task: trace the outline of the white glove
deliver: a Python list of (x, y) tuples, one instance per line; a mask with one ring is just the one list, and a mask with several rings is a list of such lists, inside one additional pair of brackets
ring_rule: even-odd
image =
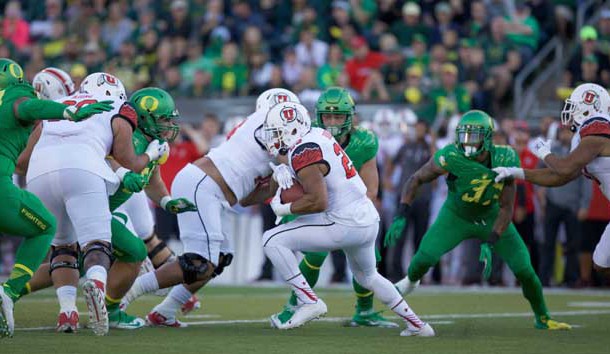
[(498, 174), (495, 178), (495, 182), (498, 183), (506, 179), (516, 178), (517, 179), (525, 179), (524, 175), (524, 171), (522, 168), (512, 167), (497, 167), (492, 170)]
[(544, 140), (543, 138), (539, 137), (534, 141), (533, 151), (532, 151), (540, 160), (544, 161), (544, 158), (550, 154), (551, 154), (551, 140)]
[(293, 184), (293, 177), (290, 169), (286, 164), (275, 165), (271, 162), (268, 163), (273, 172), (272, 178), (278, 183), (280, 189), (289, 189)]
[(145, 154), (149, 156), (150, 161), (156, 161), (165, 155), (169, 155), (170, 148), (168, 143), (166, 142), (161, 143), (159, 140), (155, 139), (156, 140), (151, 141), (146, 149)]
[(280, 222), (282, 217), (292, 214), (290, 210), (292, 203), (282, 204), (280, 196), (282, 188), (278, 188), (278, 189), (275, 195), (272, 199), (270, 205), (277, 217), (276, 220), (276, 226)]

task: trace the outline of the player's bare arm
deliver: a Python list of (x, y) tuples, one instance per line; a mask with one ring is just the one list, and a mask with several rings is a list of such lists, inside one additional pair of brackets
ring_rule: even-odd
[(576, 178), (581, 175), (581, 170), (575, 170), (569, 175), (562, 175), (549, 168), (540, 169), (524, 170), (524, 175), (526, 180), (540, 186), (551, 187), (562, 186)]
[(407, 181), (403, 187), (401, 195), (401, 203), (411, 205), (415, 198), (420, 186), (426, 183), (429, 183), (433, 181), (443, 174), (448, 172), (437, 165), (432, 157), (428, 162), (412, 175)]
[(239, 202), (242, 207), (245, 207), (263, 203), (270, 198), (272, 198), (276, 192), (278, 187), (277, 183), (271, 178), (269, 178), (269, 181), (263, 182), (258, 184), (256, 188), (247, 196)]
[(18, 158), (16, 166), (15, 173), (22, 176), (26, 175), (29, 164), (29, 161), (34, 148), (40, 137), (42, 130), (42, 124), (38, 124), (33, 130), (28, 139), (26, 147), (22, 152)]
[(377, 200), (377, 196), (379, 187), (379, 176), (377, 166), (376, 158), (373, 158), (363, 164), (358, 172), (364, 183), (367, 188), (367, 197), (373, 201)]
[(322, 212), (328, 208), (328, 195), (326, 183), (324, 177), (328, 172), (329, 167), (325, 164), (317, 163), (300, 169), (297, 174), (304, 191), (303, 197), (292, 203), (291, 208), (291, 212), (294, 214), (306, 214)]
[(587, 164), (604, 152), (610, 153), (610, 148), (606, 147), (607, 138), (596, 136), (586, 136), (581, 141), (577, 148), (568, 155), (564, 157), (559, 157), (553, 154), (548, 155), (544, 160), (544, 161), (548, 167), (561, 176), (567, 177), (570, 176), (578, 177), (578, 172), (582, 170)]
[(499, 200), (500, 210), (496, 219), (494, 223), (492, 231), (498, 235), (502, 235), (512, 220), (516, 190), (516, 186), (514, 180), (510, 180), (505, 182), (501, 195)]
[(145, 154), (137, 155), (135, 152), (132, 139), (133, 135), (133, 128), (131, 124), (124, 119), (112, 119), (112, 126), (114, 138), (112, 149), (112, 154), (115, 160), (122, 166), (134, 172), (141, 172), (147, 165), (149, 161), (149, 157)]

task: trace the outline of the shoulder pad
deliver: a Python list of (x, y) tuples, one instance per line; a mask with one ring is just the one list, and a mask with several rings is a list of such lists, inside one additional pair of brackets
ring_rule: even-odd
[(317, 143), (311, 142), (307, 142), (302, 144), (295, 147), (290, 156), (291, 161), (291, 165), (295, 173), (304, 168), (311, 165), (322, 162), (324, 161), (322, 148)]
[(129, 122), (132, 127), (135, 131), (138, 125), (138, 117), (137, 113), (134, 108), (133, 108), (129, 102), (124, 102), (115, 116), (115, 117), (119, 117), (124, 119)]
[(610, 138), (610, 121), (603, 117), (595, 117), (589, 119), (583, 123), (579, 130), (579, 134), (581, 138), (588, 136), (601, 136)]

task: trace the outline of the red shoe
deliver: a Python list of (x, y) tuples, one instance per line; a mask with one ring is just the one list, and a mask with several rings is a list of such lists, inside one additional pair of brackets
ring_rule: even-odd
[(68, 312), (62, 312), (59, 314), (56, 331), (66, 333), (74, 333), (77, 331), (79, 323), (79, 315), (77, 311), (72, 311)]
[(182, 314), (185, 315), (193, 311), (201, 308), (201, 304), (197, 296), (196, 295), (192, 295), (186, 303), (182, 305), (181, 310)]
[(158, 312), (154, 311), (148, 314), (146, 318), (146, 322), (147, 322), (149, 326), (154, 326), (167, 327), (178, 328), (187, 327), (187, 324), (181, 322), (175, 318), (167, 318)]

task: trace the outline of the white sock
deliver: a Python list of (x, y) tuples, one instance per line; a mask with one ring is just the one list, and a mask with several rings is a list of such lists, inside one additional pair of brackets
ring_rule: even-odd
[(190, 298), (192, 294), (183, 284), (179, 284), (181, 285), (174, 286), (166, 297), (160, 304), (155, 307), (153, 311), (156, 311), (162, 314), (166, 317), (175, 317), (177, 312)]
[(75, 286), (67, 285), (66, 286), (62, 286), (56, 289), (56, 292), (60, 306), (60, 312), (64, 312), (77, 311), (76, 302), (77, 290)]
[(159, 285), (154, 272), (149, 272), (137, 278), (128, 293), (123, 297), (122, 304), (126, 306), (142, 295), (155, 291), (159, 289)]
[(89, 279), (96, 280), (104, 284), (104, 288), (105, 287), (107, 280), (107, 270), (103, 267), (99, 265), (96, 265), (89, 268), (86, 273), (86, 278)]
[(303, 273), (299, 273), (291, 278), (290, 277), (287, 281), (291, 286), (294, 292), (298, 299), (299, 303), (303, 303), (307, 304), (316, 303), (318, 300), (317, 296), (313, 290), (312, 290), (307, 281), (302, 274)]
[(405, 300), (401, 297), (395, 305), (391, 307), (392, 311), (396, 313), (399, 316), (404, 319), (408, 327), (414, 329), (418, 329), (424, 326), (424, 322), (412, 311)]

